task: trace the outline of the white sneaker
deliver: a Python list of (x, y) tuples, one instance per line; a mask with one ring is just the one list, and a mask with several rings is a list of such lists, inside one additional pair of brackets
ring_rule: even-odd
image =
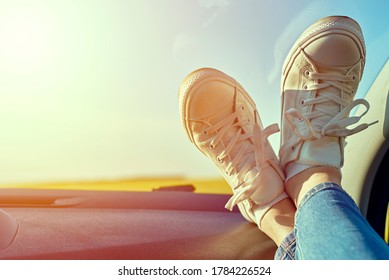
[[(369, 108), (368, 101), (361, 99), (353, 100), (362, 76), (365, 60), (365, 47), (361, 28), (355, 21), (347, 17), (339, 16), (333, 16), (321, 19), (309, 27), (300, 37), (292, 48), (284, 64), (282, 75), (282, 116), (280, 161), (288, 179), (308, 168), (315, 166), (329, 166), (341, 168), (343, 163), (345, 137), (358, 132), (368, 127), (368, 124), (361, 124), (351, 129), (346, 128), (357, 123), (362, 116), (366, 114)], [(349, 117), (349, 112), (358, 105), (363, 105), (367, 110), (360, 116)]]
[(184, 79), (179, 91), (179, 105), (182, 123), (191, 142), (217, 166), (233, 190), (233, 195), (226, 205), (226, 208), (231, 210), (237, 204), (242, 214), (248, 221), (256, 223), (259, 227), (263, 216), (270, 207), (287, 197), (283, 183), (284, 177), (283, 172), (279, 165), (277, 158), (267, 139), (268, 136), (279, 131), (278, 126), (275, 124), (263, 129), (255, 104), (243, 87), (232, 78), (216, 69), (203, 68), (193, 72)]

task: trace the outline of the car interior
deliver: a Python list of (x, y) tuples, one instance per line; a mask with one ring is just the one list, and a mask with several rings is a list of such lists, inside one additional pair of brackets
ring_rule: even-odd
[[(342, 171), (344, 187), (355, 200), (375, 230), (389, 243), (389, 181), (386, 176), (389, 165), (389, 64), (388, 60), (389, 26), (386, 1), (364, 1), (306, 0), (285, 4), (272, 1), (183, 1), (175, 0), (153, 1), (97, 1), (91, 8), (90, 3), (54, 3), (43, 1), (0, 4), (0, 37), (4, 43), (0, 47), (0, 92), (3, 104), (0, 109), (0, 127), (2, 131), (0, 142), (0, 260), (273, 260), (277, 245), (254, 224), (245, 220), (236, 206), (231, 212), (224, 208), (232, 192), (226, 184), (219, 190), (216, 185), (203, 186), (194, 179), (202, 178), (223, 179), (215, 168), (188, 143), (179, 121), (177, 94), (181, 79), (191, 71), (201, 67), (215, 67), (232, 74), (244, 83), (257, 100), (266, 100), (269, 92), (275, 94), (275, 102), (279, 102), (279, 77), (282, 63), (294, 41), (304, 29), (318, 18), (335, 14), (349, 15), (359, 21), (364, 31), (367, 50), (367, 60), (363, 80), (358, 91), (358, 97), (367, 99), (372, 106), (367, 117), (379, 123), (347, 140), (345, 151), (346, 163)], [(125, 181), (137, 177), (185, 177), (189, 183), (160, 184), (155, 180), (144, 188)], [(280, 112), (276, 103), (272, 106), (261, 105), (265, 114), (278, 118)], [(107, 187), (97, 187), (101, 181), (107, 182)], [(276, 147), (279, 140), (272, 139), (272, 144)], [(79, 189), (75, 181), (84, 182)]]
[(256, 225), (248, 223), (236, 209), (231, 213), (223, 208), (229, 195), (200, 194), (184, 191), (126, 192), (72, 191), (48, 190), (7, 189), (1, 191), (0, 205), (11, 217), (5, 218), (3, 213), (2, 221), (7, 220), (1, 230), (7, 228), (8, 234), (1, 234), (1, 243), (3, 248), (12, 243), (11, 247), (0, 252), (0, 259), (173, 259), (245, 259), (272, 258), (276, 249), (275, 244), (265, 235), (259, 231)]

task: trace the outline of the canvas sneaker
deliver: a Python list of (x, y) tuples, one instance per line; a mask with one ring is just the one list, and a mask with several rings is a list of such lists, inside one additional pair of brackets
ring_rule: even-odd
[(237, 204), (243, 216), (249, 221), (260, 225), (261, 218), (270, 207), (287, 197), (283, 185), (284, 175), (277, 158), (267, 138), (272, 134), (279, 131), (278, 125), (274, 124), (264, 129), (261, 122), (255, 103), (239, 83), (229, 76), (215, 69), (203, 68), (195, 71), (188, 75), (183, 81), (179, 91), (179, 105), (182, 123), (191, 142), (218, 167), (221, 173), (232, 188), (233, 194), (231, 198), (226, 204), (226, 208), (231, 210)]
[[(288, 179), (308, 168), (315, 166), (329, 166), (341, 168), (343, 164), (345, 137), (361, 131), (371, 124), (356, 124), (369, 109), (369, 103), (362, 99), (353, 100), (363, 73), (366, 55), (364, 40), (360, 26), (353, 19), (342, 16), (332, 16), (321, 19), (309, 27), (299, 38), (292, 48), (283, 65), (281, 87), (282, 93), (281, 144), (281, 148), (279, 153), (280, 161)], [(349, 117), (350, 112), (358, 105), (364, 106), (365, 110), (361, 115)]]

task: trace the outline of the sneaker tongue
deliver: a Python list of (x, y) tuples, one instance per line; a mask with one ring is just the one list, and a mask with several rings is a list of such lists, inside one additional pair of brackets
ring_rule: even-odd
[(346, 75), (349, 70), (351, 66), (346, 66), (342, 67), (338, 66), (332, 66), (319, 63), (315, 62), (315, 64), (317, 68), (319, 73), (331, 74), (335, 74)]
[[(318, 64), (317, 67), (319, 73), (328, 74), (346, 75), (348, 71), (349, 67), (337, 67), (320, 64)], [(313, 109), (314, 111), (319, 110), (324, 112), (328, 110), (340, 112), (340, 105), (335, 102), (329, 100), (329, 101), (324, 102), (317, 104), (315, 104)], [(336, 96), (340, 97), (341, 91), (337, 88), (333, 86), (330, 86), (325, 88), (318, 90), (317, 97), (323, 94), (323, 93), (332, 94)], [(320, 119), (320, 121), (326, 123), (330, 121), (333, 117), (329, 115), (325, 115), (317, 119), (312, 119), (312, 124), (317, 126), (317, 120)], [(319, 79), (319, 83), (324, 83), (327, 81), (320, 81)]]
[[(208, 118), (209, 122), (213, 125), (231, 116), (235, 110), (235, 105), (230, 104), (222, 110), (213, 115)], [(242, 126), (231, 126), (223, 136), (222, 141), (225, 148), (228, 146), (232, 138), (236, 137), (236, 134), (239, 133), (243, 134), (244, 132)], [(229, 160), (233, 160), (241, 149), (243, 144), (247, 142), (252, 142), (248, 139), (246, 140), (237, 142), (229, 153)], [(247, 154), (251, 153), (253, 149), (250, 149), (240, 158), (243, 159), (239, 161), (235, 167), (239, 171), (243, 166), (246, 162), (248, 158)], [(249, 160), (253, 162), (252, 165), (254, 165), (255, 157), (251, 155)], [(235, 118), (234, 123), (236, 123), (239, 121)]]

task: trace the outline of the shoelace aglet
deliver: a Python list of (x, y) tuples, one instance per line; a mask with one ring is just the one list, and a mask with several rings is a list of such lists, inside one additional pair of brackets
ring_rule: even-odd
[(375, 121), (370, 123), (369, 122), (368, 126), (371, 126), (378, 123), (380, 121), (378, 120)]
[(354, 129), (356, 130), (354, 131), (359, 132), (366, 129), (371, 126), (378, 123), (379, 121), (377, 120), (373, 122), (367, 124), (367, 123), (362, 124), (358, 127)]

